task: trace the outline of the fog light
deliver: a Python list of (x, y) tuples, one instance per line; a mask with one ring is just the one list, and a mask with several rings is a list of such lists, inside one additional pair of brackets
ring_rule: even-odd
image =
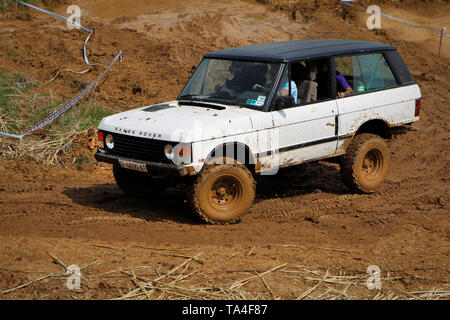
[(105, 142), (108, 149), (113, 149), (114, 147), (114, 140), (112, 135), (107, 135), (105, 139)]
[(169, 160), (173, 160), (174, 156), (173, 150), (173, 146), (172, 146), (168, 144), (168, 145), (165, 146), (164, 151), (165, 155)]

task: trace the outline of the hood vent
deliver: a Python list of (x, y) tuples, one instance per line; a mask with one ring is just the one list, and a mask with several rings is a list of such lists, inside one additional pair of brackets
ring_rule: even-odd
[(172, 108), (176, 107), (174, 105), (164, 104), (159, 104), (161, 105), (157, 105), (151, 106), (145, 109), (143, 109), (143, 111), (150, 112), (154, 112), (171, 108)]

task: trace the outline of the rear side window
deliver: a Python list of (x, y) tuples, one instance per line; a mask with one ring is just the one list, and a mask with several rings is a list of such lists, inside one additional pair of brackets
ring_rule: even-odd
[(402, 85), (414, 84), (415, 82), (408, 69), (406, 65), (400, 55), (397, 51), (387, 51), (386, 53), (385, 51), (386, 59), (387, 57), (389, 63), (392, 67), (394, 72), (397, 76)]
[[(336, 74), (342, 74), (347, 82), (356, 94), (378, 90), (396, 87), (398, 84), (394, 75), (383, 54), (379, 53), (372, 54), (368, 54), (340, 57), (335, 58)], [(340, 90), (338, 82), (337, 90)]]

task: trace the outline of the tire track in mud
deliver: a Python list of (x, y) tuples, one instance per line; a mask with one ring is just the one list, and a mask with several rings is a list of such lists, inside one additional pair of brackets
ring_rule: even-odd
[[(429, 175), (416, 176), (403, 178), (399, 181), (387, 180), (377, 192), (370, 194), (347, 194), (311, 200), (301, 200), (302, 195), (285, 199), (279, 198), (275, 198), (262, 201), (254, 205), (252, 210), (256, 219), (286, 218), (303, 219), (307, 219), (319, 215), (327, 215), (335, 213), (348, 213), (349, 208), (357, 212), (379, 207), (379, 201), (385, 199), (395, 199), (396, 203), (408, 202), (412, 199), (419, 201), (426, 200), (430, 193), (435, 192), (437, 187), (442, 187), (445, 182), (439, 183), (434, 179), (442, 176), (438, 171)], [(361, 202), (364, 202), (364, 206), (361, 206)], [(327, 196), (323, 193), (322, 197)], [(256, 211), (260, 213), (255, 215)]]
[(97, 223), (104, 223), (123, 224), (121, 223), (130, 224), (138, 224), (142, 223), (142, 219), (128, 217), (106, 216), (91, 216), (87, 217), (84, 217), (78, 220), (74, 220), (67, 223), (67, 225), (77, 226), (84, 225), (89, 225)]
[(303, 218), (323, 212), (338, 209), (343, 210), (346, 206), (351, 205), (351, 201), (361, 197), (361, 195), (355, 194), (346, 194), (341, 196), (323, 199), (297, 201), (295, 198), (287, 200), (283, 199), (271, 199), (263, 201), (261, 203), (262, 208), (257, 204), (254, 209), (263, 212), (258, 216), (254, 217), (259, 219), (282, 218)]

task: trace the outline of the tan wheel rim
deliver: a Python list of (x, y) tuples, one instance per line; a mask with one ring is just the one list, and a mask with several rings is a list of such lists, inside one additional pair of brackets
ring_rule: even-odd
[(229, 175), (223, 175), (216, 179), (213, 183), (209, 191), (208, 196), (208, 200), (211, 206), (215, 209), (221, 211), (231, 211), (239, 206), (241, 200), (243, 196), (243, 188), (242, 183), (237, 177)]
[(381, 151), (377, 149), (372, 149), (366, 153), (365, 157), (363, 158), (361, 171), (364, 178), (369, 181), (378, 180), (382, 171), (383, 171), (384, 161), (383, 155)]

